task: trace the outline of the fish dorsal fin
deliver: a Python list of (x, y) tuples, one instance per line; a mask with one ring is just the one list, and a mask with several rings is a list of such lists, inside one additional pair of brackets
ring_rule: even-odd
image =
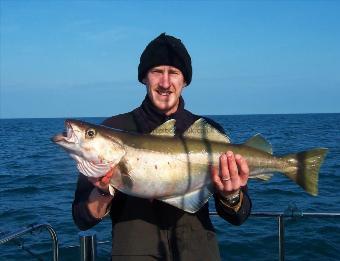
[(273, 154), (272, 147), (270, 143), (262, 136), (259, 134), (257, 134), (255, 135), (246, 141), (244, 145), (266, 152), (270, 154)]
[(204, 139), (211, 141), (221, 142), (226, 143), (230, 143), (230, 141), (229, 137), (222, 133), (211, 125), (205, 119), (201, 118), (197, 120), (183, 133), (183, 137), (189, 138)]
[(173, 119), (171, 119), (167, 121), (166, 122), (159, 126), (150, 133), (152, 135), (160, 136), (164, 136), (173, 137), (175, 134), (175, 122), (177, 122)]

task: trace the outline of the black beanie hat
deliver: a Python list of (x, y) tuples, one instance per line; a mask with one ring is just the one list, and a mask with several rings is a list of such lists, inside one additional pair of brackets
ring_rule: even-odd
[(185, 79), (186, 85), (190, 84), (192, 77), (192, 73), (191, 58), (184, 45), (181, 40), (169, 35), (163, 33), (153, 40), (147, 45), (140, 58), (140, 62), (138, 68), (138, 80), (142, 83), (145, 76), (149, 69), (153, 67), (163, 65), (167, 65), (175, 67), (181, 71)]

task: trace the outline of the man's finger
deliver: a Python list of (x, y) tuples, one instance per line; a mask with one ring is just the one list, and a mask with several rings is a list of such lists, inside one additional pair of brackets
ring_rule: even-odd
[(230, 178), (233, 180), (237, 180), (239, 175), (238, 170), (238, 169), (233, 152), (232, 151), (228, 151), (227, 154), (229, 170), (230, 174)]
[(101, 183), (101, 185), (105, 185), (109, 184), (110, 180), (113, 175), (115, 168), (111, 168), (105, 175), (105, 176), (102, 177), (100, 181)]
[(221, 155), (219, 159), (220, 161), (220, 172), (221, 170), (220, 176), (221, 180), (225, 182), (229, 180), (231, 178), (230, 175), (229, 171), (227, 155), (225, 153)]
[(247, 184), (247, 181), (249, 177), (249, 167), (246, 160), (241, 155), (237, 154), (236, 156), (235, 154), (235, 159), (237, 164), (240, 171), (239, 173), (241, 184), (241, 186), (243, 186)]
[(224, 187), (224, 186), (221, 181), (221, 179), (219, 175), (219, 169), (216, 167), (210, 166), (211, 177), (212, 181), (215, 186), (215, 187), (218, 191), (222, 191)]

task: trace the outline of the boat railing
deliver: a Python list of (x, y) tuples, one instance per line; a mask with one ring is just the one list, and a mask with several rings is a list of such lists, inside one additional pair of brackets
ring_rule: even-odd
[[(340, 218), (340, 212), (329, 213), (317, 212), (312, 213), (308, 212), (303, 212), (299, 209), (293, 204), (288, 206), (286, 210), (282, 212), (252, 212), (250, 216), (257, 218), (276, 218), (278, 223), (278, 260), (283, 261), (285, 260), (285, 225), (284, 221), (285, 219), (309, 217), (314, 218)], [(218, 215), (217, 212), (210, 212), (210, 216), (214, 216)]]
[[(319, 212), (315, 213), (303, 212), (294, 205), (290, 205), (284, 212), (255, 212), (251, 213), (251, 217), (256, 218), (276, 218), (278, 223), (278, 260), (282, 261), (285, 260), (285, 224), (284, 220), (288, 218), (303, 218), (307, 217), (314, 218), (340, 218), (340, 212), (328, 213)], [(97, 245), (111, 242), (110, 240), (101, 242), (97, 242), (96, 237), (96, 231), (92, 230), (83, 231), (79, 233), (80, 246), (68, 246), (71, 247), (80, 247), (80, 261), (92, 261), (96, 260), (97, 250)], [(28, 233), (41, 228), (46, 228), (50, 234), (52, 242), (52, 247), (53, 261), (58, 261), (58, 252), (59, 254), (57, 234), (51, 226), (46, 223), (43, 224), (38, 224), (29, 226), (15, 232), (4, 234), (5, 235), (0, 234), (0, 244), (2, 244), (22, 236)], [(217, 212), (210, 212), (210, 216), (217, 216)], [(27, 252), (31, 252), (26, 250)]]
[[(50, 235), (52, 242), (52, 247), (53, 261), (58, 261), (59, 250), (57, 234), (56, 232), (50, 224), (46, 223), (43, 223), (39, 224), (33, 224), (23, 228), (17, 230), (13, 232), (4, 233), (0, 234), (0, 244), (3, 244), (14, 240), (22, 237), (22, 236), (37, 230), (39, 230), (43, 228), (46, 228)], [(31, 255), (39, 259), (35, 254), (28, 249), (21, 245), (21, 248), (25, 250)]]

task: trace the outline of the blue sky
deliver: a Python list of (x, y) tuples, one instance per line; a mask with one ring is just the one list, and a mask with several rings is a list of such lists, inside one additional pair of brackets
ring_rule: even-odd
[(186, 107), (196, 113), (205, 115), (218, 114), (251, 114), (340, 112), (340, 2), (336, 1), (63, 1), (27, 1), (1, 0), (0, 42), (1, 104), (1, 118), (108, 116), (128, 111), (138, 106), (145, 96), (145, 87), (137, 81), (137, 69), (140, 55), (148, 42), (163, 32), (182, 38), (190, 53), (193, 63), (193, 81), (184, 91)]

